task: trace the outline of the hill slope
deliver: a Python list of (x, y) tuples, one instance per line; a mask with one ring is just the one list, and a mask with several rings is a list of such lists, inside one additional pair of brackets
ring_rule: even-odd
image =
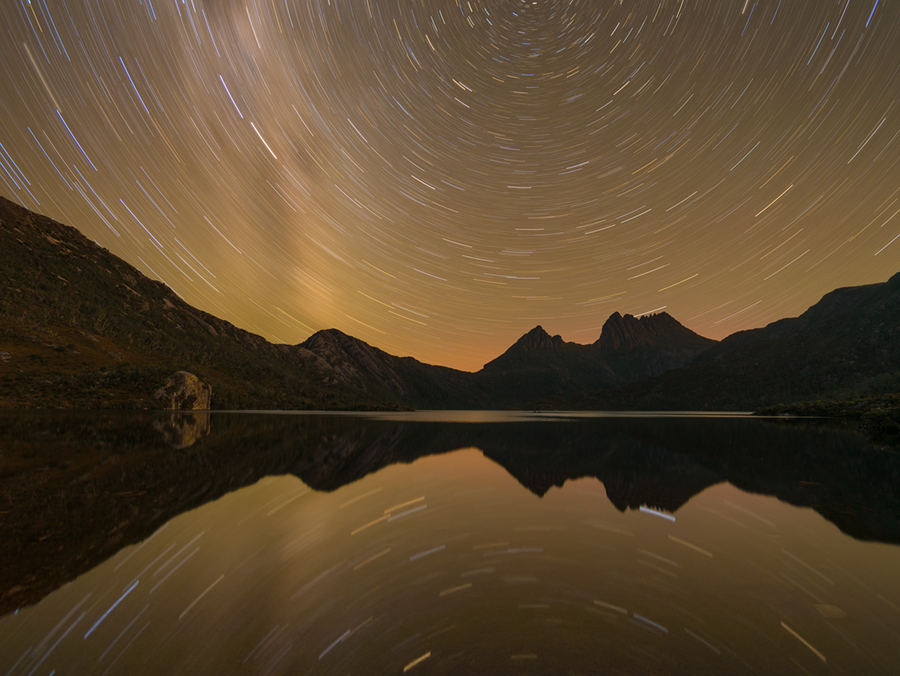
[(314, 334), (298, 346), (308, 350), (328, 363), (343, 377), (370, 392), (377, 393), (385, 399), (392, 399), (417, 408), (440, 409), (490, 408), (492, 399), (479, 387), (474, 374), (445, 367), (426, 364), (409, 357), (399, 357), (391, 355), (360, 340), (335, 329), (327, 329)]
[(516, 408), (538, 397), (569, 395), (623, 384), (684, 365), (715, 342), (689, 331), (666, 313), (638, 318), (612, 314), (594, 345), (569, 343), (537, 326), (476, 374), (421, 363), (410, 357), (396, 357), (332, 328), (315, 334), (298, 346), (277, 345), (189, 305), (167, 286), (151, 279), (73, 229), (0, 198), (0, 367), (5, 375), (0, 384), (0, 407), (150, 408), (158, 406), (151, 396), (173, 371), (188, 370), (213, 386), (213, 408), (237, 409), (382, 408)]
[(4, 373), (0, 398), (6, 407), (50, 406), (71, 407), (154, 407), (151, 395), (174, 370), (189, 370), (212, 385), (215, 408), (368, 408), (393, 402), (363, 393), (321, 358), (301, 347), (278, 345), (188, 305), (166, 285), (151, 279), (73, 229), (0, 198), (0, 349), (5, 355), (0, 366)]

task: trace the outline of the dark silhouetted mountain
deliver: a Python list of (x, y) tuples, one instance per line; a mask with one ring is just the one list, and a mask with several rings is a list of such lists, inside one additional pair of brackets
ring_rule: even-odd
[(616, 312), (607, 320), (595, 345), (601, 351), (606, 361), (618, 374), (620, 381), (628, 382), (655, 376), (670, 370), (685, 367), (701, 353), (715, 345), (716, 341), (700, 336), (685, 327), (667, 313), (651, 314), (636, 318), (628, 314), (623, 316)]
[(298, 346), (277, 345), (187, 304), (165, 284), (151, 279), (73, 229), (0, 198), (0, 348), (8, 375), (0, 384), (0, 407), (152, 408), (158, 405), (151, 397), (174, 371), (189, 371), (213, 387), (212, 406), (219, 409), (442, 408), (516, 408), (540, 397), (569, 395), (622, 384), (681, 366), (714, 342), (696, 335), (665, 314), (636, 318), (614, 314), (593, 346), (570, 343), (537, 327), (476, 374), (421, 363), (410, 357), (396, 357), (334, 329), (318, 332)]
[(763, 328), (737, 332), (702, 353), (686, 368), (672, 371), (616, 389), (600, 391), (575, 398), (542, 402), (543, 406), (563, 408), (661, 410), (752, 410), (771, 405), (820, 399), (840, 400), (863, 395), (900, 391), (900, 273), (883, 283), (839, 289), (827, 294), (799, 317), (779, 320)]
[(395, 404), (395, 399), (367, 396), (321, 358), (302, 347), (278, 345), (188, 305), (165, 284), (151, 279), (75, 230), (0, 198), (0, 336), (5, 354), (0, 399), (6, 407), (156, 407), (151, 397), (173, 371), (188, 370), (213, 386), (213, 405), (218, 408), (369, 408)]
[(666, 313), (635, 318), (614, 313), (604, 325), (597, 341), (590, 345), (566, 342), (558, 335), (551, 337), (540, 325), (527, 333), (503, 354), (485, 365), (478, 375), (485, 388), (498, 396), (511, 385), (524, 399), (609, 388), (685, 366), (695, 357), (716, 343), (689, 330)]
[(491, 372), (501, 372), (518, 369), (538, 368), (550, 365), (557, 365), (564, 366), (574, 360), (590, 361), (592, 352), (589, 346), (566, 342), (558, 335), (550, 336), (541, 326), (537, 326), (520, 338), (500, 356), (484, 365), (484, 370)]
[(566, 344), (559, 335), (551, 336), (544, 330), (542, 326), (538, 325), (533, 329), (525, 334), (518, 340), (502, 355), (490, 363), (502, 363), (509, 360), (525, 358), (530, 354), (534, 353), (541, 350), (562, 350)]
[[(523, 403), (540, 396), (587, 391), (600, 387), (609, 387), (622, 382), (608, 366), (599, 352), (591, 346), (567, 342), (557, 335), (551, 337), (540, 325), (524, 335), (503, 354), (488, 363), (476, 375), (480, 384), (502, 405), (509, 405), (509, 398), (513, 393)], [(544, 391), (547, 395), (536, 395)]]
[(472, 374), (445, 367), (426, 364), (409, 357), (396, 357), (336, 329), (330, 329), (317, 332), (299, 346), (316, 355), (329, 364), (346, 382), (350, 383), (365, 393), (376, 393), (380, 400), (395, 400), (409, 406), (431, 409), (486, 408), (491, 406), (492, 401), (478, 385)]
[(409, 406), (433, 409), (468, 408), (516, 408), (540, 396), (571, 394), (625, 383), (672, 368), (682, 367), (703, 350), (715, 343), (688, 330), (668, 315), (657, 315), (637, 320), (627, 314), (625, 323), (635, 323), (639, 329), (630, 333), (635, 340), (618, 348), (607, 347), (599, 340), (593, 346), (567, 342), (558, 335), (550, 336), (540, 325), (526, 333), (505, 352), (475, 374), (422, 363), (414, 359), (393, 356), (360, 340), (334, 329), (319, 331), (300, 345), (324, 360), (347, 382), (382, 400), (395, 399)]
[(716, 341), (702, 337), (686, 328), (666, 312), (641, 316), (637, 318), (629, 314), (622, 316), (616, 311), (607, 320), (595, 345), (608, 353), (621, 353), (636, 349), (646, 349), (675, 351), (680, 350), (703, 351), (712, 346)]

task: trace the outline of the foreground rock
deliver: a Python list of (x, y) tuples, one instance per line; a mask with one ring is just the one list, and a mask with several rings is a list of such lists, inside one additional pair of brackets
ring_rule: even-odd
[(178, 371), (170, 376), (167, 380), (165, 386), (155, 392), (154, 398), (159, 404), (159, 408), (171, 410), (209, 410), (211, 401), (211, 387), (193, 374), (185, 371)]

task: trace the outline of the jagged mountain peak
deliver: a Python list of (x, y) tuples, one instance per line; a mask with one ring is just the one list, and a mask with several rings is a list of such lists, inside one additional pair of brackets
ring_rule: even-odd
[(688, 329), (666, 312), (643, 315), (639, 317), (628, 314), (622, 315), (618, 312), (614, 312), (603, 325), (600, 336), (594, 344), (606, 350), (618, 351), (645, 348), (699, 347), (711, 345), (715, 342), (701, 336)]

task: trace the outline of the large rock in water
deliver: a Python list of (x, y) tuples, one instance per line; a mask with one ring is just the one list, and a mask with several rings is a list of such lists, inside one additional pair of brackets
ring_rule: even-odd
[(167, 380), (165, 386), (154, 392), (154, 399), (158, 401), (161, 408), (172, 410), (209, 410), (211, 400), (211, 387), (189, 372), (180, 371), (171, 375)]

